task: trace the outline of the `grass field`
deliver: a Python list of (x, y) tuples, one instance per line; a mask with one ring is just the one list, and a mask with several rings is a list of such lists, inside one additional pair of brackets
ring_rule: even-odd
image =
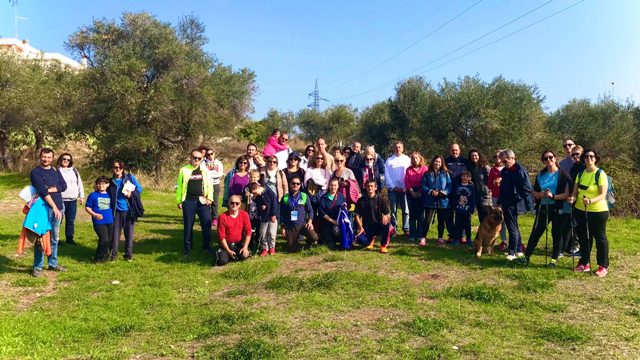
[[(22, 219), (17, 193), (29, 180), (19, 175), (0, 174), (0, 359), (44, 358), (49, 359), (279, 359), (459, 359), (640, 358), (640, 244), (638, 219), (612, 219), (609, 224), (611, 274), (605, 278), (571, 272), (572, 259), (562, 258), (557, 269), (544, 268), (544, 238), (528, 269), (508, 263), (503, 256), (488, 256), (476, 260), (466, 248), (441, 248), (434, 245), (432, 232), (427, 246), (422, 249), (400, 237), (393, 238), (389, 255), (363, 251), (335, 252), (320, 248), (294, 255), (284, 253), (214, 268), (208, 256), (197, 252), (190, 261), (181, 261), (182, 231), (181, 216), (170, 193), (145, 191), (143, 199), (148, 212), (137, 226), (133, 262), (120, 261), (95, 266), (90, 261), (97, 245), (88, 215), (80, 211), (76, 229), (78, 246), (61, 245), (59, 259), (70, 270), (66, 273), (47, 273), (41, 278), (31, 278), (32, 250), (22, 257), (14, 256)], [(521, 229), (526, 240), (533, 221), (530, 216), (521, 219)], [(201, 244), (198, 230), (195, 247)]]

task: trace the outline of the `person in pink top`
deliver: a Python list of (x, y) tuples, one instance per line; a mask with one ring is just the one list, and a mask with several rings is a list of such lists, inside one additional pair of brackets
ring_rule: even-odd
[[(274, 156), (276, 152), (284, 150), (289, 148), (286, 142), (279, 141), (280, 139), (280, 129), (274, 129), (268, 139), (264, 148), (263, 153), (264, 156)], [(288, 136), (287, 139), (288, 141)]]
[[(411, 164), (406, 170), (404, 180), (406, 191), (406, 197), (408, 202), (409, 212), (409, 227), (410, 241), (416, 241), (420, 235), (424, 233), (423, 229), (424, 215), (424, 211), (421, 188), (421, 183), (424, 173), (428, 171), (428, 167), (424, 165), (424, 157), (418, 152), (415, 151), (410, 154)], [(420, 246), (426, 245), (426, 238), (422, 237), (420, 240)]]
[[(500, 160), (499, 155), (502, 150), (498, 150), (495, 155), (493, 159), (494, 163), (489, 172), (487, 184), (491, 192), (493, 206), (497, 206), (497, 200), (500, 194), (500, 183), (501, 177), (500, 173), (504, 166)], [(506, 236), (506, 226), (503, 225), (500, 231), (501, 243), (499, 247), (500, 251), (504, 251), (507, 247)]]

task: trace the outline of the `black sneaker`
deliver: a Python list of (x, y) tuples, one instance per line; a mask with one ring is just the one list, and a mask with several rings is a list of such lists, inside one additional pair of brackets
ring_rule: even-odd
[(521, 257), (520, 257), (515, 260), (516, 263), (522, 265), (527, 266), (530, 262), (530, 258), (525, 256)]
[(67, 272), (67, 269), (59, 265), (54, 265), (56, 266), (49, 266), (47, 269), (50, 271), (63, 272)]
[(42, 269), (37, 268), (33, 268), (31, 275), (34, 277), (41, 277), (42, 275)]

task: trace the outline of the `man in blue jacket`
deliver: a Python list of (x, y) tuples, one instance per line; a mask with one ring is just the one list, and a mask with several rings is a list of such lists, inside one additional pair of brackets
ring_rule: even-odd
[(287, 240), (289, 251), (294, 252), (299, 251), (299, 244), (298, 239), (299, 235), (305, 235), (307, 248), (318, 241), (318, 236), (315, 231), (312, 223), (313, 219), (313, 210), (309, 196), (305, 193), (300, 191), (302, 182), (299, 176), (294, 176), (289, 184), (289, 192), (283, 196), (280, 206), (280, 214)]
[[(54, 155), (54, 151), (48, 148), (43, 148), (40, 152), (40, 165), (32, 170), (30, 174), (31, 185), (36, 189), (39, 196), (44, 200), (47, 205), (49, 213), (49, 221), (51, 225), (50, 239), (51, 247), (51, 255), (48, 256), (48, 270), (63, 272), (67, 270), (59, 265), (57, 257), (59, 229), (64, 209), (63, 199), (61, 193), (65, 191), (67, 187), (63, 177), (56, 169), (51, 166)], [(34, 252), (34, 258), (32, 276), (37, 277), (41, 276), (44, 263), (44, 254), (41, 248), (35, 245)]]
[[(465, 171), (469, 170), (468, 160), (462, 156), (460, 156), (461, 152), (460, 144), (454, 143), (449, 147), (450, 156), (445, 159), (445, 163), (450, 174), (452, 182), (452, 189), (456, 189), (460, 182), (461, 174)], [(452, 198), (453, 192), (449, 193), (449, 200), (450, 210), (447, 216), (449, 217), (446, 222), (447, 226), (447, 231), (450, 238), (455, 234), (455, 229), (452, 228), (454, 223), (453, 218), (455, 211), (455, 203)]]
[(522, 239), (519, 229), (518, 222), (518, 204), (523, 201), (527, 212), (533, 208), (530, 200), (530, 196), (533, 190), (527, 170), (516, 161), (515, 153), (510, 149), (504, 149), (499, 155), (504, 167), (501, 171), (501, 178), (498, 179), (500, 188), (500, 194), (497, 201), (498, 205), (501, 206), (504, 214), (504, 223), (509, 234), (509, 243), (507, 260), (512, 261), (519, 257), (525, 256), (521, 251)]

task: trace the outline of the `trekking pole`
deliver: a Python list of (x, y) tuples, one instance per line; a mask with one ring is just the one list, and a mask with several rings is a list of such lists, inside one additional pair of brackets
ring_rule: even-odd
[[(590, 259), (591, 251), (591, 242), (589, 228), (589, 227), (587, 207), (585, 204), (585, 218), (586, 230), (587, 240), (585, 245), (586, 245), (589, 256), (589, 266), (591, 269), (591, 257)], [(583, 199), (587, 199), (585, 195), (583, 195)], [(585, 251), (583, 250), (581, 249), (581, 251)], [(581, 255), (584, 256), (584, 254)]]
[[(575, 210), (573, 208), (570, 214), (570, 220), (569, 224), (570, 228), (570, 236), (569, 241), (573, 242), (574, 236), (575, 236), (573, 224), (573, 214)], [(572, 268), (575, 269), (575, 257), (571, 250), (573, 249), (573, 244), (571, 244), (570, 247), (569, 255), (571, 256), (572, 260)]]
[(549, 215), (549, 205), (547, 204), (545, 205), (546, 209), (546, 214), (545, 233), (545, 266), (548, 266), (548, 235)]

